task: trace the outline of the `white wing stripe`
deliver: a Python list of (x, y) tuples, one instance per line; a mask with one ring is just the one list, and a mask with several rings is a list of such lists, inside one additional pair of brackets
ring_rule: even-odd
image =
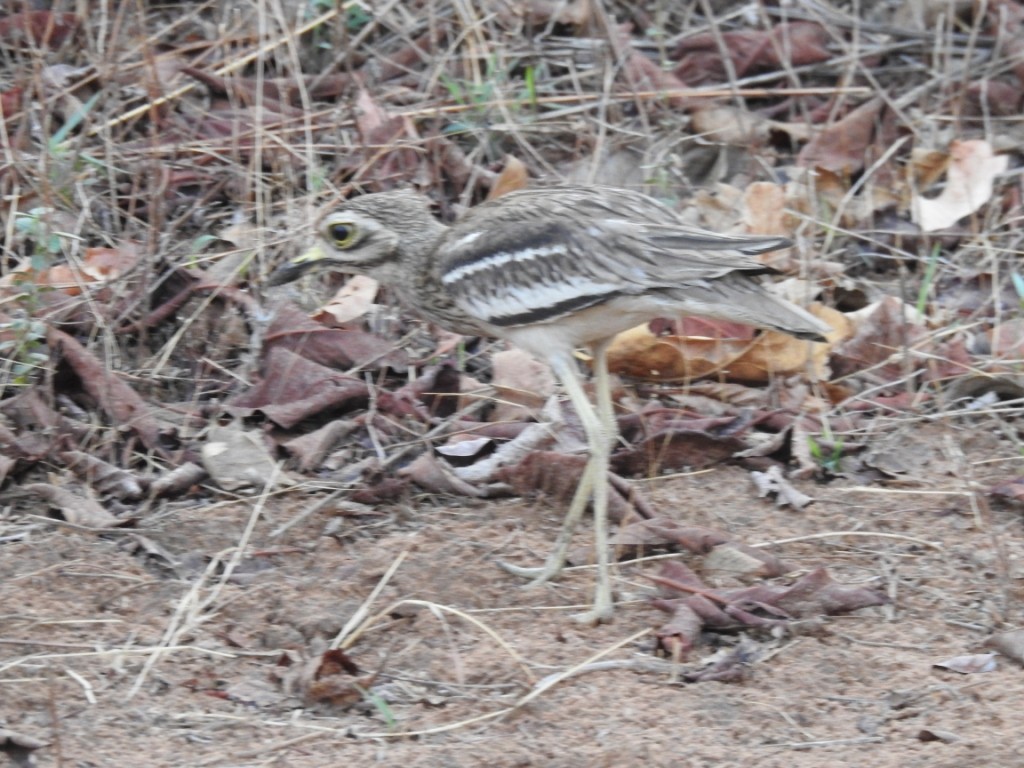
[(511, 263), (523, 263), (550, 256), (561, 255), (567, 252), (565, 245), (561, 244), (534, 247), (513, 251), (500, 251), (455, 268), (445, 273), (441, 279), (444, 285), (449, 286), (462, 280), (478, 272), (501, 267)]

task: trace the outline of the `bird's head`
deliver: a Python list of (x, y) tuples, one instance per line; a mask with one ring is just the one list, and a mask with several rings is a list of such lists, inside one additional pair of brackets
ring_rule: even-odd
[(434, 249), (447, 228), (435, 220), (431, 213), (429, 199), (412, 191), (401, 191), (371, 194), (353, 199), (323, 215), (317, 225), (318, 243), (303, 254), (278, 268), (267, 278), (270, 286), (292, 282), (308, 272), (330, 270), (367, 275), (387, 284), (394, 284), (409, 279), (411, 269), (424, 268), (426, 258)]

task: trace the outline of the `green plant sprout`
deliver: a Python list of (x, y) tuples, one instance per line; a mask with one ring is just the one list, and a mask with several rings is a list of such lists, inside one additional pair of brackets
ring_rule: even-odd
[(47, 269), (63, 254), (69, 239), (81, 239), (71, 233), (55, 230), (49, 222), (55, 210), (48, 207), (38, 207), (26, 212), (15, 213), (14, 229), (32, 244), (28, 255), (31, 271), (28, 277), (19, 283), (20, 292), (6, 299), (16, 305), (8, 320), (0, 323), (0, 391), (7, 386), (26, 386), (32, 382), (32, 374), (44, 368), (48, 358), (43, 349), (47, 325), (35, 318), (40, 305), (39, 294), (52, 288), (39, 285), (32, 276)]
[(840, 472), (840, 468), (843, 448), (843, 444), (841, 440), (836, 440), (833, 445), (832, 451), (830, 456), (825, 456), (821, 446), (812, 436), (808, 436), (809, 451), (812, 457), (822, 468), (831, 473), (836, 474)]
[[(489, 112), (498, 97), (498, 85), (510, 83), (508, 71), (499, 68), (497, 54), (488, 57), (483, 79), (480, 81), (458, 80), (442, 72), (439, 79), (454, 103), (467, 107), (464, 121), (455, 120), (447, 126), (444, 133), (451, 134), (470, 132), (473, 128), (486, 127)], [(538, 103), (536, 68), (532, 65), (525, 65), (523, 72), (522, 86), (516, 91), (516, 96), (509, 101), (509, 108), (514, 111), (526, 103), (536, 107)]]
[(940, 246), (936, 243), (933, 247), (927, 263), (921, 286), (918, 295), (916, 305), (916, 309), (919, 315), (923, 316), (927, 307), (927, 300), (933, 286), (937, 270), (940, 251)]
[(1018, 300), (1022, 309), (1024, 309), (1024, 276), (1015, 271), (1011, 273), (1011, 279), (1014, 289), (1018, 296)]

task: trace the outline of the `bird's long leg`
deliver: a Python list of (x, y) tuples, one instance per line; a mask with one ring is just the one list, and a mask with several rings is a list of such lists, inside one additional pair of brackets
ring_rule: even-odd
[(563, 567), (572, 536), (589, 501), (593, 500), (598, 564), (598, 573), (593, 609), (577, 618), (588, 623), (594, 623), (611, 618), (613, 607), (608, 559), (607, 530), (608, 485), (607, 476), (611, 445), (614, 434), (610, 391), (609, 382), (605, 352), (607, 343), (595, 345), (596, 385), (598, 389), (598, 409), (591, 403), (584, 390), (574, 360), (568, 355), (555, 357), (550, 360), (553, 369), (560, 380), (577, 412), (586, 435), (590, 454), (554, 547), (544, 566), (539, 569), (528, 569), (503, 564), (504, 568), (513, 574), (534, 578), (533, 584), (541, 584), (556, 576)]

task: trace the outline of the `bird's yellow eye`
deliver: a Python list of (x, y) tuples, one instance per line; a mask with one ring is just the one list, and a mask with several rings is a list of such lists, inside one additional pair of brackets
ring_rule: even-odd
[(355, 225), (351, 223), (339, 222), (335, 222), (327, 225), (324, 232), (325, 238), (336, 248), (343, 249), (351, 246), (355, 239), (357, 231)]

